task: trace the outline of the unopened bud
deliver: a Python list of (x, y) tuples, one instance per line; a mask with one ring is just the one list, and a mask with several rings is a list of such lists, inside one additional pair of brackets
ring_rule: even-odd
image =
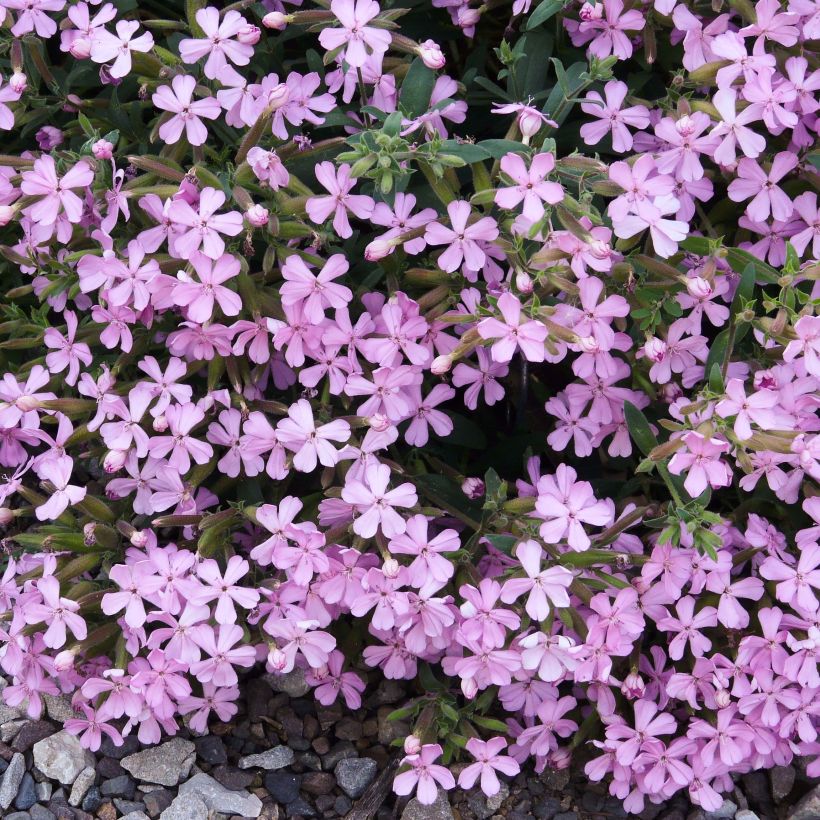
[(75, 59), (82, 60), (90, 57), (91, 49), (91, 43), (90, 39), (83, 37), (79, 37), (72, 42), (69, 48), (69, 52)]
[(523, 271), (519, 271), (516, 275), (516, 287), (519, 292), (523, 294), (530, 294), (533, 290), (533, 282), (531, 276), (527, 273)]
[(600, 345), (597, 339), (593, 335), (579, 338), (578, 345), (582, 352), (590, 354), (594, 354), (600, 352)]
[(241, 28), (237, 34), (237, 39), (240, 43), (253, 46), (257, 44), (261, 37), (261, 30), (256, 26), (252, 24), (247, 24)]
[(721, 688), (716, 690), (715, 697), (716, 704), (720, 709), (728, 707), (731, 703), (731, 694), (727, 689)]
[(462, 491), (469, 499), (476, 500), (483, 497), (485, 493), (485, 484), (483, 480), (477, 477), (467, 477), (461, 486)]
[(703, 299), (709, 298), (713, 294), (713, 289), (709, 281), (699, 276), (697, 276), (687, 280), (686, 284), (688, 293), (694, 298)]
[(401, 565), (394, 559), (387, 559), (382, 566), (382, 571), (385, 577), (391, 579), (397, 578), (401, 570)]
[(418, 53), (426, 67), (435, 70), (441, 69), (445, 66), (446, 60), (440, 47), (433, 39), (428, 39), (419, 44)]
[(284, 652), (278, 648), (274, 648), (270, 652), (267, 659), (269, 667), (276, 672), (282, 672), (287, 667), (288, 663), (287, 658)]
[(54, 659), (54, 666), (57, 672), (66, 672), (73, 668), (78, 650), (70, 650), (66, 649), (58, 653)]
[(249, 225), (259, 228), (267, 225), (270, 215), (268, 209), (259, 204), (255, 204), (246, 210), (245, 217)]
[(102, 160), (106, 160), (111, 159), (113, 155), (114, 146), (109, 140), (101, 139), (94, 143), (91, 150), (95, 158)]
[(150, 537), (150, 533), (144, 530), (134, 530), (129, 539), (130, 543), (135, 547), (140, 548), (144, 548), (149, 543)]
[(22, 94), (27, 89), (27, 76), (23, 73), (18, 71), (18, 72), (13, 73), (9, 80), (9, 86), (15, 93)]
[(369, 243), (366, 247), (364, 253), (365, 259), (370, 262), (375, 262), (380, 260), (391, 254), (397, 245), (389, 240), (378, 239)]
[(127, 451), (121, 450), (111, 450), (106, 455), (103, 462), (103, 468), (106, 473), (115, 473), (122, 469), (127, 458)]
[(645, 683), (641, 677), (637, 672), (631, 672), (624, 680), (621, 686), (621, 691), (624, 696), (630, 699), (642, 698), (646, 689)]
[(377, 413), (367, 419), (367, 422), (370, 427), (377, 432), (384, 432), (391, 426), (391, 422), (385, 415)]
[(263, 16), (262, 21), (263, 26), (267, 28), (281, 31), (284, 30), (292, 19), (291, 15), (286, 15), (282, 12), (274, 11)]
[(431, 372), (435, 375), (443, 375), (450, 371), (452, 364), (452, 357), (448, 355), (440, 355), (433, 360), (431, 367)]
[(271, 111), (275, 111), (283, 107), (288, 102), (290, 94), (290, 91), (287, 85), (283, 83), (280, 83), (268, 92), (267, 103)]
[(17, 211), (14, 206), (6, 205), (2, 205), (0, 208), (0, 227), (3, 227), (9, 224), (14, 218)]
[(656, 337), (650, 337), (643, 346), (643, 352), (647, 359), (654, 363), (658, 363), (663, 361), (667, 352), (667, 345), (663, 340)]
[(0, 526), (6, 526), (11, 523), (14, 519), (14, 513), (11, 509), (4, 507), (0, 507)]
[(422, 746), (420, 738), (415, 735), (411, 734), (404, 740), (404, 753), (407, 755), (414, 755), (420, 753)]
[(152, 423), (152, 427), (155, 432), (160, 433), (164, 433), (168, 428), (168, 424), (167, 419), (164, 414), (160, 414), (159, 416), (155, 417)]

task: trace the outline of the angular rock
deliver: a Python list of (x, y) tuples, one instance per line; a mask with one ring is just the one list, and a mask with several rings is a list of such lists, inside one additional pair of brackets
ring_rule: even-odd
[(16, 753), (13, 757), (5, 771), (0, 782), (0, 809), (5, 810), (9, 808), (16, 795), (19, 788), (25, 772), (25, 756), (21, 753)]
[(249, 788), (255, 779), (255, 774), (248, 771), (244, 771), (232, 766), (223, 765), (213, 768), (210, 772), (211, 776), (227, 789), (235, 791), (240, 791)]
[(61, 724), (70, 719), (77, 717), (77, 714), (72, 707), (70, 698), (64, 695), (56, 696), (45, 693), (42, 697), (46, 707), (46, 711), (50, 719)]
[(277, 803), (287, 805), (298, 798), (301, 779), (300, 776), (286, 772), (277, 771), (266, 775), (264, 779), (264, 784), (270, 795)]
[(27, 721), (17, 734), (12, 744), (12, 750), (20, 752), (25, 752), (32, 748), (37, 742), (54, 734), (56, 729), (52, 724), (46, 721)]
[(205, 802), (198, 796), (193, 794), (187, 795), (179, 795), (173, 801), (160, 815), (160, 820), (208, 820), (209, 814), (209, 809)]
[(56, 816), (47, 808), (36, 803), (29, 811), (29, 814), (32, 820), (56, 820)]
[(238, 815), (242, 817), (255, 818), (259, 817), (262, 809), (262, 803), (258, 797), (247, 792), (234, 791), (228, 790), (207, 774), (200, 773), (181, 785), (179, 791), (181, 795), (193, 794), (199, 797), (211, 810), (229, 815)]
[(83, 769), (94, 765), (94, 756), (82, 747), (78, 738), (63, 730), (37, 742), (33, 747), (33, 758), (35, 767), (46, 776), (67, 786), (72, 784)]
[(294, 753), (292, 749), (282, 745), (278, 745), (261, 753), (246, 756), (239, 759), (238, 766), (243, 769), (247, 769), (253, 767), (258, 767), (269, 771), (281, 769), (291, 764), (294, 759)]
[(101, 785), (100, 790), (102, 795), (108, 797), (121, 797), (129, 800), (133, 798), (135, 791), (136, 785), (132, 779), (127, 775), (122, 775), (110, 780), (104, 781)]
[(334, 770), (338, 785), (350, 798), (355, 799), (361, 796), (376, 776), (378, 766), (376, 761), (369, 758), (347, 758), (339, 761)]
[(30, 773), (26, 772), (19, 787), (14, 803), (14, 807), (22, 811), (28, 810), (36, 804), (38, 800), (38, 796), (34, 779)]
[(313, 807), (306, 801), (299, 796), (295, 801), (291, 802), (286, 808), (286, 816), (289, 818), (301, 817), (306, 818), (313, 818), (318, 816)]
[(311, 689), (310, 685), (306, 682), (304, 670), (296, 666), (292, 671), (287, 673), (278, 675), (274, 674), (268, 674), (263, 676), (263, 680), (270, 685), (273, 691), (286, 694), (292, 698), (298, 698), (308, 693)]
[(491, 797), (486, 796), (478, 789), (470, 790), (468, 793), (467, 804), (475, 816), (479, 820), (486, 820), (496, 813), (509, 795), (509, 788), (506, 783), (500, 781), (500, 789), (497, 794)]
[(224, 743), (221, 738), (214, 735), (208, 735), (194, 740), (198, 758), (206, 763), (212, 765), (227, 764), (227, 754)]
[(187, 777), (195, 760), (195, 747), (192, 742), (181, 738), (173, 738), (165, 743), (123, 758), (121, 764), (134, 778), (140, 781), (169, 787), (174, 786)]
[(27, 721), (22, 719), (17, 719), (5, 722), (0, 727), (0, 740), (4, 743), (8, 743), (12, 742)]
[(87, 767), (82, 770), (74, 782), (69, 797), (69, 805), (74, 806), (80, 806), (89, 789), (94, 785), (96, 774), (93, 767)]
[(334, 787), (336, 782), (334, 776), (328, 772), (315, 771), (305, 774), (302, 779), (301, 788), (307, 793), (318, 796), (330, 794)]
[(401, 820), (454, 820), (454, 816), (446, 794), (443, 790), (439, 790), (436, 799), (432, 805), (422, 805), (415, 797), (410, 800), (401, 815)]
[(736, 813), (734, 820), (761, 820), (756, 813), (750, 810), (746, 809), (747, 810), (742, 810)]
[(817, 820), (820, 816), (820, 786), (816, 786), (813, 790), (806, 794), (791, 810), (786, 816), (786, 820)]
[(773, 797), (776, 802), (779, 802), (789, 795), (794, 785), (796, 774), (794, 767), (790, 766), (775, 766), (769, 772)]
[(150, 820), (147, 814), (142, 811), (133, 811), (121, 816), (119, 820)]
[(153, 818), (159, 817), (163, 811), (169, 808), (174, 798), (170, 791), (163, 789), (156, 789), (145, 794), (143, 798), (147, 813)]
[(724, 799), (722, 806), (718, 809), (714, 811), (705, 813), (707, 820), (731, 820), (737, 812), (738, 807), (732, 800)]

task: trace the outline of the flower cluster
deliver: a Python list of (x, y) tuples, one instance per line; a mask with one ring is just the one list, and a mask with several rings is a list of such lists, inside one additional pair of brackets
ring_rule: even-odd
[[(2, 699), (39, 718), (43, 694), (70, 693), (77, 715), (65, 724), (91, 750), (134, 733), (143, 744), (235, 715), (241, 677), (256, 668), (275, 674), (303, 673), (319, 702), (357, 708), (380, 677), (405, 680), (413, 696), (392, 715), (412, 723), (393, 789), (427, 804), (455, 785), (493, 795), (529, 761), (539, 771), (579, 764), (635, 814), (682, 791), (706, 811), (718, 808), (735, 775), (809, 756), (809, 773), (820, 775), (820, 401), (820, 212), (817, 199), (820, 13), (806, 0), (738, 2), (724, 9), (673, 0), (487, 4), (448, 0), (408, 12), (417, 30), (435, 16), (442, 45), (402, 34), (404, 12), (370, 0), (240, 3), (159, 20), (106, 3), (0, 0), (6, 24), (0, 34), (0, 123), (9, 145), (0, 159), (0, 248), (3, 290), (0, 353), (0, 668), (10, 680)], [(474, 36), (497, 46), (492, 55), (468, 49)]]

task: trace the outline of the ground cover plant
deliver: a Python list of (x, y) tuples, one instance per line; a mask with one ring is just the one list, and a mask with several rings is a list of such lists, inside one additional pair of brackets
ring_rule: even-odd
[(382, 676), (410, 681), (415, 695), (394, 714), (412, 725), (393, 790), (431, 804), (439, 789), (479, 787), (489, 796), (522, 767), (582, 767), (634, 812), (683, 790), (696, 805), (714, 810), (736, 775), (809, 756), (809, 774), (820, 774), (820, 544), (818, 381), (820, 374), (818, 152), (820, 6), (810, 0), (601, 2), (315, 0), (305, 3), (1, 0), (0, 284), (0, 493), (4, 551), (0, 584), (0, 666), (10, 682), (2, 698), (38, 717), (43, 693), (70, 693), (78, 715), (65, 726), (90, 749), (135, 733), (144, 744), (233, 715), (241, 678), (251, 667), (282, 675), (301, 669), (323, 705), (341, 699), (353, 709)]

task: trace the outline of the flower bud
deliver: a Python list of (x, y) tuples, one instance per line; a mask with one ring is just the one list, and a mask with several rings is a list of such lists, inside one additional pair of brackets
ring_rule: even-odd
[(705, 299), (710, 297), (713, 293), (713, 289), (709, 281), (701, 277), (697, 276), (687, 280), (687, 292), (693, 297), (699, 299)]
[(667, 345), (663, 340), (656, 337), (650, 337), (643, 346), (643, 352), (647, 359), (654, 363), (658, 363), (663, 361), (667, 352)]
[(140, 548), (147, 546), (150, 540), (150, 532), (143, 530), (134, 530), (129, 539), (130, 543), (135, 547)]
[(14, 219), (16, 212), (16, 208), (9, 205), (2, 205), (0, 208), (0, 227), (3, 227), (7, 225)]
[(100, 139), (93, 144), (91, 150), (95, 158), (102, 160), (106, 160), (111, 159), (113, 155), (114, 145), (109, 141), (104, 139)]
[(283, 107), (289, 101), (290, 91), (287, 85), (283, 83), (280, 83), (268, 92), (268, 106), (273, 112)]
[(103, 462), (103, 468), (106, 473), (115, 473), (122, 469), (127, 458), (127, 451), (121, 450), (110, 450), (106, 455)]
[(6, 507), (0, 507), (0, 526), (6, 526), (11, 523), (14, 519), (14, 512), (10, 509)]
[(517, 290), (523, 294), (530, 294), (533, 290), (533, 282), (531, 276), (527, 273), (523, 271), (517, 272), (515, 281)]
[(434, 359), (431, 366), (431, 372), (435, 375), (444, 375), (452, 368), (452, 358), (448, 355), (441, 355)]
[(240, 43), (253, 46), (257, 44), (261, 37), (261, 30), (256, 26), (252, 24), (247, 24), (241, 28), (237, 34), (237, 39)]
[(275, 648), (270, 651), (267, 659), (269, 667), (275, 672), (283, 672), (288, 663), (286, 655), (279, 648)]
[(727, 689), (721, 688), (716, 690), (715, 697), (716, 704), (720, 709), (728, 707), (731, 703), (731, 694)]
[(168, 428), (168, 424), (167, 419), (164, 414), (161, 414), (153, 419), (152, 426), (153, 430), (157, 433), (164, 433)]
[(572, 755), (570, 750), (567, 748), (558, 748), (548, 754), (547, 759), (548, 765), (555, 770), (563, 770), (568, 768), (570, 764)]
[(267, 13), (262, 19), (262, 24), (267, 28), (281, 31), (286, 28), (291, 19), (290, 16), (278, 11)]
[(393, 579), (397, 578), (401, 569), (401, 565), (394, 559), (389, 559), (384, 561), (382, 568), (382, 572), (386, 578)]
[(64, 139), (62, 131), (52, 126), (44, 126), (36, 132), (35, 137), (41, 150), (45, 151), (49, 151), (63, 143)]
[(377, 432), (385, 432), (391, 425), (390, 420), (382, 414), (377, 413), (366, 419), (367, 422), (370, 427)]
[(58, 653), (54, 659), (54, 665), (57, 672), (66, 672), (73, 668), (77, 652), (77, 650), (70, 650), (66, 649)]
[(258, 203), (248, 208), (245, 214), (246, 221), (253, 227), (260, 228), (267, 225), (270, 215), (268, 210)]
[(91, 48), (91, 39), (84, 37), (79, 37), (72, 42), (69, 48), (70, 54), (76, 59), (81, 60), (90, 58)]
[(426, 67), (435, 70), (442, 69), (445, 65), (446, 61), (442, 51), (439, 45), (431, 39), (427, 39), (420, 44), (417, 52)]
[(579, 338), (578, 345), (582, 352), (590, 354), (594, 354), (600, 352), (601, 349), (597, 339), (593, 335)]
[(481, 16), (478, 10), (469, 8), (462, 5), (458, 10), (457, 17), (457, 22), (458, 26), (464, 29), (477, 25)]
[(92, 521), (85, 524), (83, 528), (83, 536), (84, 546), (91, 547), (97, 543), (95, 535), (96, 523)]
[(467, 477), (461, 486), (462, 492), (470, 499), (475, 500), (483, 497), (485, 493), (485, 485), (482, 479), (475, 477)]
[(388, 240), (378, 239), (369, 243), (366, 247), (364, 253), (365, 259), (370, 262), (375, 262), (384, 258), (393, 252), (395, 244)]
[(411, 734), (404, 740), (404, 753), (407, 755), (414, 755), (420, 753), (422, 746), (420, 738)]
[(9, 86), (15, 93), (22, 94), (27, 89), (27, 78), (25, 74), (19, 71), (12, 74), (9, 80)]
[(645, 692), (646, 687), (644, 682), (640, 675), (636, 672), (631, 672), (624, 680), (621, 686), (621, 691), (624, 696), (630, 699), (642, 698)]

